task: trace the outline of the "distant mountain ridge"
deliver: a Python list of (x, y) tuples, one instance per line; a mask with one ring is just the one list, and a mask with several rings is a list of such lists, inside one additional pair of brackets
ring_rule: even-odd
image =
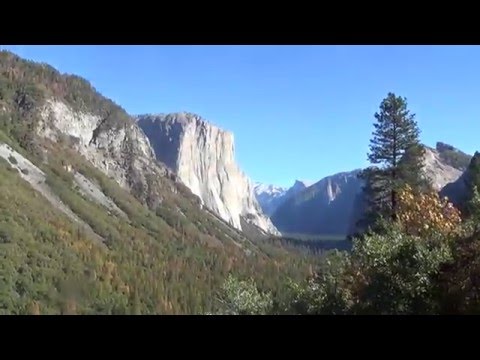
[(294, 185), (289, 188), (281, 187), (273, 185), (262, 184), (257, 182), (254, 187), (255, 195), (264, 213), (268, 216), (270, 216), (274, 213), (278, 206), (282, 204), (288, 198), (310, 186), (313, 182), (309, 181), (295, 180)]
[[(360, 169), (344, 172), (325, 177), (311, 186), (301, 188), (288, 196), (285, 191), (282, 195), (269, 196), (266, 192), (256, 194), (261, 205), (266, 208), (265, 213), (270, 216), (275, 226), (283, 233), (330, 235), (346, 235), (352, 233), (355, 228), (354, 224), (362, 214), (362, 193), (363, 181), (357, 177)], [(460, 178), (470, 162), (471, 156), (446, 143), (437, 142), (435, 148), (425, 146), (424, 174), (429, 180), (432, 186), (436, 191), (440, 191), (446, 187), (450, 187)]]
[(353, 213), (353, 200), (362, 188), (362, 182), (357, 176), (361, 170), (353, 170), (353, 171), (340, 173), (329, 176), (306, 188), (294, 194), (283, 202), (272, 215), (272, 221), (282, 233), (314, 234), (329, 235), (347, 234), (350, 224), (350, 220)]

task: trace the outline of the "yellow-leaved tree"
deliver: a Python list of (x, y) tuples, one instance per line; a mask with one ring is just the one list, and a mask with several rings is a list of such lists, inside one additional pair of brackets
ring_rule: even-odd
[(434, 235), (450, 235), (459, 232), (462, 221), (460, 211), (449, 202), (447, 198), (441, 199), (437, 192), (433, 191), (425, 193), (415, 193), (410, 186), (406, 185), (400, 192), (398, 197), (399, 201), (399, 205), (398, 222), (406, 233), (421, 237), (426, 237)]

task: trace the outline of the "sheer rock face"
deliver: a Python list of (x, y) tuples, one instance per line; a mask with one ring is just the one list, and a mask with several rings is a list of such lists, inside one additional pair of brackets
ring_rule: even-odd
[(158, 160), (167, 165), (192, 192), (198, 196), (206, 206), (231, 225), (238, 229), (242, 229), (242, 218), (249, 223), (255, 225), (267, 233), (278, 235), (278, 231), (263, 213), (255, 197), (253, 184), (249, 179), (239, 168), (235, 161), (234, 154), (234, 138), (232, 133), (223, 130), (205, 121), (197, 115), (186, 113), (178, 113), (165, 115), (142, 115), (137, 118), (138, 123), (148, 138)]

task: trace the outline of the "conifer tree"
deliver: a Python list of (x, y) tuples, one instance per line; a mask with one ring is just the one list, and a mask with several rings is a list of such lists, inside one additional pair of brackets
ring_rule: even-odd
[(360, 175), (365, 179), (366, 183), (364, 190), (367, 200), (367, 217), (370, 223), (374, 222), (378, 217), (390, 218), (395, 221), (397, 217), (397, 194), (400, 188), (407, 184), (417, 191), (426, 185), (426, 181), (422, 175), (422, 166), (424, 150), (419, 139), (420, 131), (414, 116), (408, 108), (406, 98), (400, 97), (392, 93), (388, 93), (387, 97), (380, 103), (379, 112), (375, 113), (375, 119), (373, 136), (370, 142), (368, 159), (372, 165)]

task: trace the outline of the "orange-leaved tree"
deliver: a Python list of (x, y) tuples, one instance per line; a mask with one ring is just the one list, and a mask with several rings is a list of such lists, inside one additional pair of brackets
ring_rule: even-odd
[(401, 226), (408, 234), (422, 237), (426, 237), (434, 235), (449, 235), (460, 231), (460, 226), (462, 222), (460, 211), (449, 202), (447, 198), (441, 199), (437, 192), (433, 191), (425, 193), (420, 193), (413, 191), (411, 187), (407, 185), (399, 192), (399, 212), (398, 221)]

